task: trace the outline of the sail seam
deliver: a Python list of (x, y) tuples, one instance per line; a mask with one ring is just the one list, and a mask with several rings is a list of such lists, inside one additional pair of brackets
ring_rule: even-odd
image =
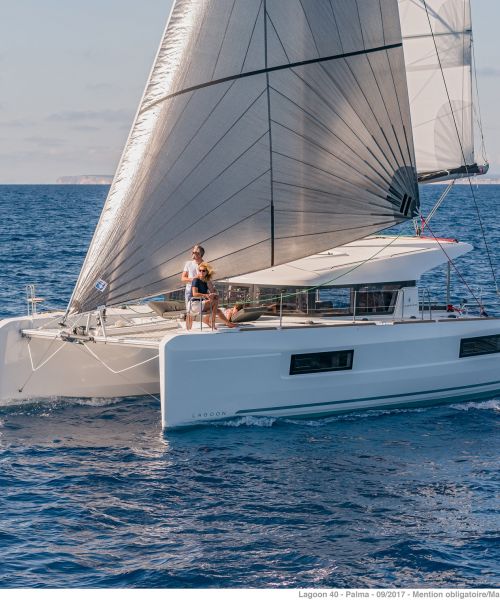
[[(321, 127), (325, 129), (351, 152), (353, 156), (363, 162), (367, 166), (379, 177), (389, 185), (389, 180), (386, 180), (383, 175), (351, 146), (337, 134), (333, 130), (303, 107), (298, 104), (279, 90), (273, 87), (271, 89), (277, 94), (284, 98), (311, 120)], [(345, 160), (343, 160), (332, 152), (328, 152), (333, 156), (348, 166), (352, 166)], [(302, 136), (299, 132), (287, 127), (281, 123), (278, 124), (307, 139), (306, 136)], [(372, 181), (369, 175), (364, 175), (368, 180)], [(311, 88), (314, 93), (316, 93), (315, 89)], [(340, 119), (336, 113), (335, 114)]]
[(249, 41), (242, 62), (240, 73), (243, 71), (248, 55), (249, 50), (252, 43), (253, 38), (254, 34), (262, 7), (263, 1), (264, 0), (261, 0), (254, 23), (249, 39)]
[[(292, 70), (292, 73), (319, 98), (325, 103), (328, 107), (341, 121), (361, 144), (366, 148), (366, 143), (356, 132), (335, 108), (327, 98), (318, 92), (319, 91), (296, 72)], [(351, 107), (354, 113), (361, 123), (376, 145), (382, 156), (390, 166), (392, 166), (387, 158), (385, 151), (381, 147), (377, 140), (373, 136), (361, 117), (353, 107)], [(367, 148), (370, 154), (384, 171), (389, 178), (391, 178), (389, 172), (378, 157), (368, 148)], [(327, 71), (323, 65), (321, 67), (328, 78), (335, 84), (328, 70)], [(355, 77), (348, 63), (346, 65), (354, 79), (359, 88), (359, 83)], [(372, 111), (374, 121), (377, 122), (376, 117)]]
[[(360, 200), (349, 194), (344, 194), (332, 193), (322, 189), (309, 186), (295, 184), (277, 180), (275, 184), (285, 187), (291, 187), (326, 196), (333, 198), (339, 198), (341, 197), (350, 199), (352, 204), (357, 204), (363, 207), (368, 204), (374, 208), (385, 210), (387, 208), (373, 201)], [(306, 214), (310, 212), (309, 210), (300, 211), (291, 209), (277, 209), (277, 212), (300, 212)], [(383, 198), (372, 192), (371, 192), (370, 192), (374, 198)], [(344, 184), (353, 185), (352, 183), (344, 180)], [(395, 202), (391, 203), (396, 206)], [(397, 203), (398, 208), (400, 203)], [(337, 212), (334, 214), (341, 214)]]
[(163, 97), (144, 107), (141, 111), (142, 113), (162, 102), (181, 95), (194, 91), (222, 83), (235, 80), (254, 76), (313, 64), (326, 62), (385, 51), (402, 47), (402, 42), (357, 51), (317, 58), (274, 66), (243, 73), (233, 75), (188, 87), (177, 91)]
[[(254, 217), (265, 210), (266, 207), (259, 209), (253, 213), (233, 223), (229, 226), (216, 232), (211, 236), (203, 240), (205, 244), (208, 240), (216, 238), (225, 232), (228, 228), (236, 226)], [(143, 277), (149, 273), (162, 266), (167, 265), (180, 256), (185, 254), (186, 250), (183, 250), (182, 252), (164, 261), (155, 264), (146, 271), (142, 272), (141, 275)], [(113, 287), (113, 294), (115, 294), (125, 286), (133, 281), (139, 281), (141, 280), (134, 276), (124, 281), (120, 285)], [(214, 262), (220, 259), (220, 257), (212, 258), (211, 262)], [(133, 267), (137, 267), (141, 263), (136, 263)], [(111, 284), (115, 280), (110, 280)], [(110, 299), (114, 296), (110, 295)], [(158, 283), (157, 281), (152, 283)]]
[[(196, 195), (186, 202), (168, 221), (157, 224), (157, 228), (149, 233), (150, 237), (153, 238), (159, 231), (163, 229), (183, 210), (211, 185), (215, 181), (244, 155), (249, 150), (265, 137), (268, 132), (265, 132), (248, 148), (229, 164), (200, 190), (198, 191)], [(130, 252), (129, 256), (132, 257), (141, 248), (139, 246)], [(154, 221), (151, 218), (145, 223), (148, 224)], [(188, 250), (184, 248), (183, 253), (184, 253)], [(153, 217), (155, 213), (151, 216)]]
[[(208, 216), (216, 211), (243, 191), (265, 176), (269, 172), (269, 168), (265, 172), (261, 173), (228, 197), (194, 221), (187, 227), (181, 230), (178, 230), (176, 236), (168, 239), (168, 244), (173, 244), (177, 238), (181, 236)], [(150, 252), (153, 254), (157, 252), (167, 244), (163, 244)], [(189, 250), (183, 248), (182, 252), (172, 258), (176, 258), (186, 253)]]

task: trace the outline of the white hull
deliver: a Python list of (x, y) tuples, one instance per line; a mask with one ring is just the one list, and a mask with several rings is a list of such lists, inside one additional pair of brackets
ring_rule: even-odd
[[(44, 318), (25, 318), (0, 321), (0, 399), (3, 403), (31, 398), (75, 397), (117, 397), (161, 393), (162, 424), (163, 428), (186, 426), (216, 420), (249, 416), (295, 417), (322, 416), (339, 412), (386, 407), (416, 406), (425, 404), (492, 397), (500, 393), (500, 353), (460, 358), (460, 343), (463, 338), (500, 335), (500, 319), (462, 319), (356, 322), (320, 319), (314, 327), (292, 319), (284, 321), (281, 330), (277, 319), (271, 318), (238, 330), (221, 329), (217, 332), (171, 328), (154, 337), (116, 335), (89, 341), (62, 341), (55, 330), (29, 329), (43, 324)], [(290, 374), (291, 356), (335, 351), (353, 351), (352, 368), (333, 371)]]
[[(164, 340), (161, 347), (162, 427), (176, 427), (207, 421), (252, 415), (257, 416), (289, 417), (322, 416), (338, 412), (385, 407), (416, 406), (430, 403), (491, 397), (500, 392), (500, 353), (459, 359), (460, 340), (465, 337), (500, 334), (500, 320), (471, 320), (444, 321), (331, 326), (222, 333), (218, 335), (183, 335)], [(291, 354), (330, 352), (353, 349), (352, 369), (326, 372), (290, 375)]]
[(69, 397), (118, 397), (159, 393), (158, 346), (144, 347), (129, 344), (69, 343), (55, 338), (55, 334), (42, 337), (27, 338), (20, 335), (21, 329), (41, 326), (47, 318), (39, 317), (34, 321), (29, 317), (8, 319), (0, 322), (0, 401), (4, 402), (36, 398)]

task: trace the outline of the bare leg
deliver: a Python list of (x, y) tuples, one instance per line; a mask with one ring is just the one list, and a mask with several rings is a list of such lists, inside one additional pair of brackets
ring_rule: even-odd
[(224, 314), (221, 309), (217, 309), (217, 317), (228, 327), (233, 328), (237, 325), (228, 320)]
[(216, 297), (211, 303), (211, 312), (212, 330), (216, 329), (216, 317), (218, 310), (217, 305), (218, 307), (218, 298)]

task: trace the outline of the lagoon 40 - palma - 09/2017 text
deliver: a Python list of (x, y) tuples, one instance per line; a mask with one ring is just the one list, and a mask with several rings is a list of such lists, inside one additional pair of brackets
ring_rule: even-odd
[[(6, 402), (55, 397), (114, 397), (160, 393), (163, 428), (244, 416), (316, 416), (367, 408), (408, 406), (494, 396), (500, 389), (500, 319), (487, 317), (479, 305), (477, 315), (450, 313), (446, 305), (435, 306), (416, 288), (420, 275), (473, 249), (468, 243), (422, 236), (384, 236), (378, 232), (411, 219), (428, 226), (420, 212), (418, 184), (480, 175), (488, 169), (474, 160), (471, 14), (469, 0), (177, 0), (174, 4), (146, 88), (100, 218), (66, 312), (38, 313), (35, 294), (29, 295), (28, 315), (0, 321), (0, 400)], [(245, 304), (238, 327), (212, 329), (199, 322), (186, 331), (178, 290), (185, 259), (194, 243), (202, 243), (216, 271), (221, 298)], [(194, 375), (205, 384), (202, 396), (188, 384)]]

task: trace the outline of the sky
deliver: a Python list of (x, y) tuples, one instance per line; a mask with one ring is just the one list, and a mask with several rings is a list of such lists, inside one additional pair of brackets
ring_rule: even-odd
[[(0, 25), (0, 184), (19, 183), (53, 183), (61, 176), (92, 174), (112, 175), (117, 165), (159, 44), (171, 6), (170, 0), (3, 0)], [(474, 38), (481, 109), (490, 173), (500, 175), (500, 0), (472, 0)]]

